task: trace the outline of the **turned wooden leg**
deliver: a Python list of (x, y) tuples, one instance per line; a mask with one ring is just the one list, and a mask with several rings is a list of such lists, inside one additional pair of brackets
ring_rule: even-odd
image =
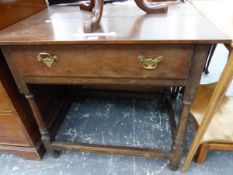
[(83, 1), (80, 5), (80, 8), (81, 10), (92, 11), (92, 9), (93, 9), (95, 4), (95, 0), (90, 0), (90, 3), (88, 4), (84, 2)]
[(47, 129), (40, 112), (37, 106), (33, 95), (31, 94), (26, 94), (25, 96), (28, 101), (33, 113), (39, 127), (39, 128), (41, 135), (41, 139), (45, 147), (47, 152), (53, 157), (55, 158), (58, 157), (58, 152), (50, 147), (51, 139), (49, 135), (48, 129)]
[(48, 130), (44, 128), (45, 129), (40, 129), (40, 132), (42, 136), (42, 138), (41, 138), (44, 145), (48, 154), (54, 158), (58, 158), (59, 156), (59, 155), (58, 151), (55, 150), (50, 147), (51, 141), (51, 139), (49, 135)]
[(191, 60), (192, 64), (192, 67), (190, 68), (189, 77), (190, 77), (187, 82), (184, 93), (183, 100), (182, 104), (183, 103), (176, 134), (174, 142), (172, 149), (172, 156), (170, 162), (170, 169), (174, 170), (178, 169), (180, 160), (182, 155), (184, 138), (188, 119), (189, 114), (192, 102), (194, 98), (196, 90), (199, 85), (200, 79), (207, 55), (208, 51), (208, 45), (196, 45), (194, 49), (193, 55)]
[(89, 33), (96, 29), (99, 25), (102, 15), (103, 11), (104, 0), (95, 0), (94, 2), (94, 6), (93, 17), (91, 19), (84, 22), (84, 31), (85, 33)]
[(183, 149), (183, 142), (185, 134), (186, 127), (189, 114), (191, 103), (190, 101), (186, 101), (184, 100), (181, 114), (177, 131), (175, 138), (175, 139), (172, 150), (173, 150), (173, 155), (170, 164), (170, 169), (173, 170), (177, 170), (178, 168), (182, 153)]

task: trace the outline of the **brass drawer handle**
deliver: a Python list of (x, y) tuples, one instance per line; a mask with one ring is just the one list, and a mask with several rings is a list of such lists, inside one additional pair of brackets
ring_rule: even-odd
[(46, 66), (50, 68), (54, 62), (58, 60), (57, 56), (53, 56), (50, 54), (46, 52), (42, 52), (37, 55), (37, 59), (39, 62), (43, 62)]
[(141, 53), (138, 57), (138, 58), (142, 64), (145, 69), (149, 70), (153, 70), (157, 68), (158, 64), (159, 63), (164, 59), (162, 58), (164, 57), (160, 56), (154, 58), (150, 58), (152, 57), (147, 58), (142, 54)]

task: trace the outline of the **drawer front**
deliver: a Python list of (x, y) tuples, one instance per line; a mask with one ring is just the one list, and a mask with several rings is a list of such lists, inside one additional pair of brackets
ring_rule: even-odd
[[(58, 45), (54, 46), (46, 46), (48, 47), (41, 46), (15, 47), (11, 54), (18, 69), (23, 76), (46, 76), (77, 77), (120, 78), (145, 78), (168, 79), (186, 79), (188, 75), (193, 48), (193, 45), (159, 45), (155, 46), (149, 45), (82, 45), (76, 46), (72, 45), (68, 46), (61, 46)], [(37, 58), (37, 55), (42, 52), (50, 53), (54, 60), (50, 67), (45, 64), (41, 58)], [(148, 69), (146, 61), (150, 58), (154, 61), (158, 56), (160, 61), (155, 69), (151, 70)], [(138, 57), (142, 52), (146, 59), (140, 61)]]
[(3, 113), (10, 113), (15, 112), (11, 110), (11, 103), (6, 91), (1, 82), (0, 80), (0, 114)]
[(15, 115), (0, 114), (0, 145), (12, 145), (25, 146), (29, 146), (29, 144), (27, 140), (24, 132), (20, 125), (20, 124)]

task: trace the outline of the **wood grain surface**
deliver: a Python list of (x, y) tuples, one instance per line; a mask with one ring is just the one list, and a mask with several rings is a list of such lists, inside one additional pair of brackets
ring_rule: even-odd
[[(40, 46), (12, 47), (7, 51), (8, 55), (8, 59), (14, 60), (14, 63), (22, 76), (27, 77), (68, 77), (74, 77), (105, 78), (140, 78), (147, 79), (145, 78), (168, 79), (174, 79), (185, 80), (188, 75), (191, 59), (193, 52), (193, 45), (170, 45), (130, 45), (110, 45), (106, 46), (98, 45), (92, 45), (91, 49), (85, 45), (73, 46), (48, 46), (50, 47)], [(164, 57), (154, 70), (146, 70), (138, 57), (143, 52), (146, 58), (155, 58), (160, 56)], [(47, 52), (57, 57), (57, 61), (54, 62), (50, 68), (41, 62), (38, 61), (36, 56), (41, 52)], [(31, 66), (24, 66), (29, 65)]]
[[(36, 120), (41, 132), (43, 142), (49, 154), (54, 157), (58, 156), (56, 149), (70, 149), (69, 144), (65, 143), (54, 144), (54, 139), (45, 121), (45, 115), (40, 106), (34, 93), (30, 88), (32, 83), (39, 84), (86, 84), (103, 85), (107, 84), (136, 85), (181, 86), (185, 86), (185, 90), (182, 108), (176, 134), (174, 138), (171, 150), (169, 151), (170, 167), (173, 171), (177, 169), (180, 161), (187, 122), (190, 109), (196, 90), (198, 86), (210, 44), (219, 43), (230, 44), (230, 38), (226, 36), (211, 22), (195, 8), (189, 3), (171, 4), (167, 14), (154, 14), (147, 15), (139, 9), (132, 6), (128, 6), (106, 5), (100, 27), (92, 33), (84, 33), (83, 28), (83, 22), (92, 15), (88, 12), (81, 12), (78, 7), (50, 7), (14, 25), (5, 29), (0, 32), (0, 44), (8, 64), (12, 72), (19, 89), (26, 97), (33, 111)], [(163, 56), (164, 60), (159, 64), (157, 70), (150, 71), (143, 68), (138, 59), (139, 52), (144, 52), (149, 56)], [(47, 52), (58, 57), (58, 59), (49, 69), (42, 62), (38, 62), (36, 56), (39, 52)], [(87, 151), (99, 151), (103, 152), (107, 148), (102, 145), (87, 148), (85, 144), (83, 148)], [(163, 153), (161, 150), (152, 155), (159, 158), (163, 157), (167, 157), (167, 153)], [(111, 147), (106, 153), (114, 153), (124, 152), (123, 148), (118, 148), (114, 151)], [(144, 155), (148, 153), (144, 150), (140, 150), (140, 155)], [(78, 150), (79, 144), (76, 144), (75, 150)], [(133, 149), (127, 149), (132, 152), (130, 154), (135, 153)]]
[(25, 44), (49, 44), (53, 43), (60, 44), (98, 44), (136, 44), (169, 43), (220, 43), (230, 43), (230, 38), (224, 34), (211, 22), (194, 7), (190, 3), (170, 5), (167, 14), (146, 14), (139, 9), (133, 6), (105, 5), (103, 15), (100, 23), (100, 27), (91, 33), (84, 33), (83, 28), (83, 24), (85, 20), (91, 17), (90, 12), (80, 11), (79, 7), (50, 7), (20, 22), (5, 29), (0, 32), (0, 45)]
[(0, 25), (0, 30), (27, 17), (32, 15), (45, 8), (46, 8), (46, 1), (44, 0), (1, 0), (0, 3), (0, 18), (1, 16)]

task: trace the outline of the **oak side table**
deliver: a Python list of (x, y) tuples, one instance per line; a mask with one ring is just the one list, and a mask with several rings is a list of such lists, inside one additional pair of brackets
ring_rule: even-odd
[[(226, 36), (213, 24), (188, 2), (184, 4), (171, 4), (167, 14), (153, 14), (147, 15), (139, 9), (131, 6), (106, 5), (100, 25), (98, 29), (92, 33), (83, 33), (83, 22), (91, 15), (87, 12), (80, 11), (78, 7), (50, 7), (38, 13), (7, 28), (0, 32), (0, 45), (9, 66), (19, 89), (21, 93), (25, 95), (29, 102), (40, 129), (42, 140), (48, 152), (56, 158), (58, 150), (85, 151), (113, 154), (121, 154), (160, 158), (170, 160), (170, 168), (175, 171), (178, 167), (179, 163), (181, 157), (186, 126), (190, 108), (197, 88), (199, 83), (209, 46), (216, 43), (230, 43), (230, 39)], [(41, 111), (34, 99), (34, 95), (29, 86), (36, 84), (38, 85), (45, 84), (49, 85), (54, 84), (68, 85), (66, 84), (85, 85), (135, 85), (181, 86), (185, 86), (185, 92), (183, 98), (183, 103), (178, 125), (173, 128), (174, 138), (170, 151), (162, 151), (158, 149), (149, 149), (130, 147), (102, 145), (98, 145), (79, 143), (58, 142), (54, 140), (54, 136), (47, 128)]]

